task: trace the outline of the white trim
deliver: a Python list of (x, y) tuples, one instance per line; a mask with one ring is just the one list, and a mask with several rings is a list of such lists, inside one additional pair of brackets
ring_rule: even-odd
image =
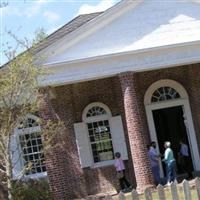
[[(20, 165), (21, 171), (17, 171), (17, 173), (13, 168), (13, 175), (14, 179), (18, 179), (18, 175), (16, 174), (20, 174), (24, 167), (24, 162), (23, 155), (19, 138), (20, 135), (27, 134), (27, 133), (30, 134), (36, 132), (41, 132), (41, 127), (39, 124), (38, 126), (30, 127), (26, 128), (26, 127), (21, 129), (17, 128), (14, 129), (13, 139), (13, 141), (14, 139), (18, 146), (18, 152), (16, 152), (18, 157), (20, 156), (21, 157), (18, 161)], [(43, 178), (47, 176), (47, 171), (45, 172), (39, 172), (34, 174), (30, 174), (28, 175), (24, 174), (23, 177), (26, 179), (36, 179)], [(39, 117), (36, 116), (29, 113), (25, 119), (26, 120), (30, 118), (34, 120), (39, 123)], [(20, 155), (21, 153), (21, 156)]]
[(65, 60), (57, 62), (44, 63), (43, 65), (45, 68), (58, 67), (65, 64), (73, 64), (85, 62), (95, 61), (100, 59), (104, 60), (105, 59), (111, 58), (112, 59), (116, 57), (122, 56), (135, 55), (135, 54), (139, 56), (140, 54), (142, 57), (142, 54), (147, 53), (159, 51), (164, 50), (168, 50), (175, 48), (182, 48), (182, 47), (186, 48), (187, 46), (191, 46), (200, 45), (200, 40), (194, 40), (196, 41), (192, 41), (180, 43), (172, 44), (161, 46), (150, 47), (141, 49), (137, 49), (129, 51), (113, 53), (110, 54), (100, 55), (92, 57), (88, 57), (79, 59), (71, 60)]
[(106, 160), (108, 161), (103, 161), (96, 163), (95, 163), (90, 167), (93, 168), (106, 167), (107, 166), (114, 165), (115, 160)]
[(200, 40), (191, 42), (152, 48), (126, 52), (107, 55), (91, 58), (65, 62), (44, 64), (48, 71), (49, 67), (52, 72), (44, 77), (39, 78), (39, 86), (56, 86), (86, 81), (104, 78), (115, 76), (120, 73), (128, 71), (141, 72), (149, 70), (160, 69), (168, 67), (172, 67), (184, 65), (188, 64), (199, 63), (200, 59)]
[(41, 132), (41, 127), (40, 126), (36, 126), (34, 127), (25, 128), (19, 129), (15, 129), (15, 132), (19, 135), (21, 135), (29, 133), (30, 134), (36, 132)]
[[(84, 110), (83, 109), (82, 118), (83, 122), (93, 122), (98, 121), (103, 119), (104, 120), (108, 119), (112, 117), (112, 114), (108, 106), (100, 102), (94, 102), (86, 106)], [(92, 117), (86, 117), (86, 116), (88, 112), (92, 107), (101, 107), (105, 110), (107, 114), (105, 115), (96, 116)]]
[[(93, 102), (86, 106), (84, 110), (83, 109), (82, 117), (83, 123), (90, 123), (98, 121), (108, 120), (109, 124), (109, 126), (111, 126), (110, 124), (110, 119), (112, 116), (112, 114), (108, 106), (103, 103), (99, 102)], [(91, 144), (93, 143), (90, 140), (88, 131), (88, 127), (87, 129), (87, 135), (89, 144), (90, 154), (90, 155), (92, 159), (92, 165), (89, 167), (94, 168), (103, 167), (107, 166), (112, 165), (114, 164), (114, 160), (110, 160), (102, 161), (95, 163), (94, 161), (92, 149)], [(87, 114), (90, 109), (94, 107), (95, 106), (100, 107), (104, 109), (105, 110), (107, 114), (102, 115), (98, 116), (86, 117)], [(113, 147), (113, 154), (114, 152), (113, 138), (112, 136), (111, 127), (110, 128), (111, 138), (112, 143)]]
[(164, 79), (157, 81), (150, 86), (147, 90), (145, 94), (144, 100), (144, 104), (147, 105), (152, 103), (151, 100), (153, 94), (158, 88), (163, 87), (170, 87), (176, 90), (180, 95), (182, 99), (188, 99), (188, 97), (187, 93), (182, 85), (180, 84), (176, 81), (168, 79)]
[(47, 171), (45, 172), (40, 172), (33, 174), (28, 175), (24, 175), (25, 179), (39, 179), (47, 177)]
[[(144, 101), (147, 118), (148, 125), (150, 133), (150, 137), (152, 141), (154, 141), (158, 143), (155, 125), (154, 122), (153, 115), (152, 111), (155, 110), (164, 108), (168, 108), (178, 106), (182, 106), (184, 114), (185, 120), (188, 124), (187, 133), (189, 144), (191, 151), (192, 160), (194, 168), (194, 170), (199, 171), (200, 169), (200, 161), (199, 163), (200, 158), (198, 148), (196, 137), (196, 135), (193, 123), (191, 111), (188, 96), (183, 86), (182, 86), (177, 82), (170, 80), (161, 80), (151, 85), (147, 91), (145, 95), (145, 97)], [(182, 98), (163, 102), (153, 103), (151, 104), (149, 103), (151, 98), (152, 92), (156, 87), (161, 87), (166, 85), (161, 85), (164, 83), (169, 83), (176, 89), (179, 94), (182, 94)], [(159, 148), (158, 146), (158, 150), (159, 152)]]
[(98, 30), (114, 20), (115, 19), (122, 15), (122, 14), (135, 7), (144, 1), (145, 0), (136, 0), (132, 1), (128, 0), (123, 0), (101, 14), (78, 28), (70, 33), (69, 33), (64, 37), (58, 40), (49, 46), (39, 52), (38, 54), (44, 55), (51, 55), (53, 51), (54, 55), (56, 55), (64, 50), (64, 49), (69, 48), (77, 43), (81, 40), (90, 35), (94, 32)]

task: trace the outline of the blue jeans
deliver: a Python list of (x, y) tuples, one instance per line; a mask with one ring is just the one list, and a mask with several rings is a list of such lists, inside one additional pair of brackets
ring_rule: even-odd
[(160, 184), (160, 172), (159, 165), (156, 165), (151, 168), (152, 170), (153, 175), (154, 179), (156, 185)]
[(166, 163), (166, 168), (167, 178), (167, 182), (174, 182), (176, 178), (176, 165), (175, 161), (171, 161), (173, 162)]

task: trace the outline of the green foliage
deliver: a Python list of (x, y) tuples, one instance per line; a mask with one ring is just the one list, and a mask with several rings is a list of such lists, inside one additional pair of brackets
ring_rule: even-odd
[(26, 182), (22, 182), (15, 183), (13, 188), (14, 188), (13, 194), (14, 200), (53, 200), (50, 190), (48, 182), (45, 180), (30, 180)]
[[(7, 50), (3, 52), (9, 61), (0, 69), (0, 182), (5, 188), (9, 200), (49, 200), (51, 199), (48, 185), (42, 181), (38, 182), (33, 181), (27, 182), (20, 182), (13, 184), (13, 169), (17, 164), (19, 162), (23, 160), (23, 149), (20, 153), (18, 150), (21, 144), (19, 142), (16, 146), (11, 143), (18, 136), (14, 135), (16, 128), (23, 128), (22, 123), (26, 122), (28, 114), (38, 115), (39, 112), (44, 103), (45, 98), (49, 99), (49, 89), (44, 89), (39, 86), (39, 81), (48, 73), (43, 71), (40, 65), (42, 57), (38, 56), (36, 57), (34, 53), (34, 49), (37, 48), (37, 43), (44, 39), (46, 35), (44, 30), (42, 28), (36, 32), (36, 37), (32, 44), (26, 39), (22, 40), (18, 39), (12, 32), (7, 32), (16, 42), (16, 46), (10, 46), (7, 43)], [(45, 139), (43, 140), (44, 152), (55, 146), (53, 142), (56, 134), (54, 133), (63, 133), (64, 125), (59, 119), (51, 120), (47, 121), (41, 118), (38, 122), (42, 128), (41, 134)], [(28, 166), (24, 166), (19, 173), (17, 179), (19, 180), (23, 178)], [(24, 52), (17, 56), (19, 47), (26, 50)], [(31, 161), (28, 165), (29, 169), (32, 167)], [(0, 200), (2, 200), (1, 195)]]
[(48, 36), (44, 28), (40, 28), (36, 30), (35, 33), (35, 38), (33, 40), (32, 45), (36, 45), (46, 39), (47, 35)]

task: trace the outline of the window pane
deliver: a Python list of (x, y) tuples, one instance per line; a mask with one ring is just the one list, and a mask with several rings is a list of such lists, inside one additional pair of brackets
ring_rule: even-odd
[(21, 122), (19, 127), (17, 128), (21, 129), (24, 128), (22, 129), (26, 128), (29, 128), (37, 126), (39, 126), (38, 122), (34, 119), (30, 118), (29, 118), (23, 122)]
[(39, 132), (37, 133), (33, 133), (21, 135), (19, 137), (21, 147), (23, 150), (23, 154), (24, 162), (25, 166), (30, 166), (30, 165), (32, 166), (28, 168), (26, 172), (26, 175), (34, 174), (37, 173), (44, 172), (46, 171), (43, 150), (41, 135)]
[(178, 98), (180, 98), (180, 94), (174, 89), (169, 87), (161, 87), (159, 88), (155, 91), (154, 92), (151, 99), (151, 102), (156, 102), (170, 100)]
[(105, 110), (104, 109), (104, 108), (96, 106), (92, 107), (91, 109), (89, 109), (87, 114), (86, 117), (90, 117), (95, 116), (107, 114)]
[(96, 122), (89, 123), (87, 124), (90, 137), (89, 137), (91, 145), (93, 155), (94, 163), (99, 162), (107, 160), (111, 160), (115, 158), (114, 157), (112, 141), (109, 124), (109, 122), (108, 120), (105, 120)]

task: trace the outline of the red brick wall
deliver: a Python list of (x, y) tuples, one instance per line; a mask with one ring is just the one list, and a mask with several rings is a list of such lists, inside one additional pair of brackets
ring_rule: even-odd
[(137, 188), (138, 193), (142, 193), (148, 187), (154, 186), (152, 173), (150, 167), (150, 163), (148, 159), (147, 150), (147, 145), (150, 143), (146, 141), (144, 126), (146, 126), (143, 119), (142, 114), (143, 106), (138, 95), (139, 91), (139, 86), (136, 74), (132, 72), (126, 72), (119, 75), (123, 95), (124, 107), (126, 119), (128, 134), (130, 145), (132, 158), (133, 162), (133, 166), (136, 176), (136, 181), (137, 185), (136, 190)]
[[(104, 167), (96, 169), (81, 169), (79, 162), (78, 154), (75, 141), (75, 134), (73, 128), (73, 123), (80, 122), (82, 121), (82, 112), (87, 105), (93, 102), (101, 102), (107, 105), (111, 110), (113, 116), (117, 115), (121, 115), (124, 123), (125, 134), (129, 153), (129, 160), (126, 164), (128, 177), (134, 183), (134, 173), (132, 167), (132, 163), (129, 144), (126, 127), (124, 113), (122, 96), (120, 82), (118, 77), (112, 77), (114, 78), (109, 78), (70, 85), (57, 87), (56, 90), (57, 98), (52, 101), (54, 109), (58, 115), (65, 123), (66, 128), (65, 133), (65, 137), (61, 139), (64, 141), (64, 149), (61, 150), (57, 149), (55, 155), (47, 156), (48, 170), (50, 182), (56, 199), (71, 199), (83, 196), (86, 194), (92, 194), (101, 192), (110, 191), (117, 187), (117, 182), (113, 166), (109, 167)], [(178, 67), (139, 73), (136, 74), (138, 93), (138, 97), (140, 100), (141, 114), (144, 130), (144, 139), (149, 141), (149, 137), (145, 111), (143, 104), (144, 95), (149, 86), (156, 81), (163, 79), (171, 79), (177, 81), (184, 86), (190, 96), (190, 100), (192, 111), (195, 128), (200, 142), (200, 108), (199, 104), (200, 100), (200, 65), (193, 65), (189, 66)]]
[(137, 79), (140, 86), (140, 93), (138, 94), (140, 97), (140, 101), (143, 102), (145, 93), (150, 85), (157, 81), (161, 80), (162, 79), (169, 79), (174, 80), (180, 83), (186, 90), (188, 94), (191, 108), (192, 112), (193, 120), (197, 136), (198, 144), (200, 144), (200, 108), (199, 104), (200, 100), (200, 64), (194, 64), (196, 65), (182, 66), (176, 67), (159, 70), (150, 71), (137, 74)]
[[(87, 105), (94, 102), (101, 102), (107, 105), (110, 109), (113, 116), (120, 115), (124, 116), (123, 112), (121, 95), (121, 89), (117, 78), (111, 78), (64, 86), (56, 87), (56, 99), (52, 101), (53, 107), (57, 115), (65, 122), (66, 130), (66, 138), (62, 138), (65, 144), (61, 150), (56, 149), (55, 158), (51, 153), (51, 157), (47, 156), (47, 160), (50, 183), (56, 198), (54, 199), (71, 199), (80, 197), (80, 193), (82, 192), (82, 197), (85, 189), (88, 195), (103, 192), (113, 191), (118, 188), (118, 182), (115, 176), (115, 170), (113, 166), (104, 167), (93, 169), (87, 168), (81, 169), (79, 161), (74, 130), (73, 129), (73, 123), (82, 122), (82, 112)], [(133, 170), (128, 170), (132, 166), (131, 161), (131, 155), (129, 161), (126, 161), (127, 171), (128, 176), (131, 181), (134, 182), (134, 177)], [(64, 193), (64, 197), (57, 195), (61, 189), (61, 186)], [(79, 186), (83, 188), (81, 191), (78, 190)], [(131, 176), (129, 175), (129, 171), (131, 171)], [(129, 149), (128, 142), (127, 145)], [(126, 130), (125, 125), (124, 128)], [(81, 183), (79, 183), (81, 179)]]

